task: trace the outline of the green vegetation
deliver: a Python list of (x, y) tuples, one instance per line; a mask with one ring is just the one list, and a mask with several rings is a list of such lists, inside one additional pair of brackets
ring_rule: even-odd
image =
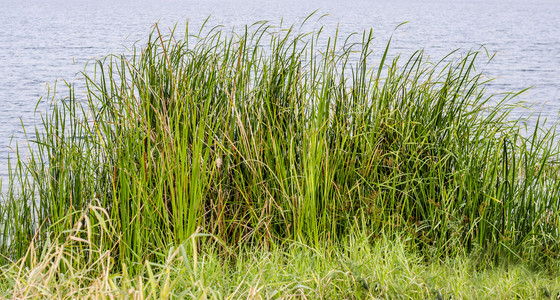
[(407, 237), (381, 237), (372, 243), (363, 233), (355, 232), (342, 239), (338, 246), (313, 249), (296, 241), (283, 250), (276, 248), (267, 250), (248, 248), (233, 259), (224, 260), (210, 238), (202, 235), (194, 235), (187, 245), (202, 241), (204, 246), (193, 251), (182, 245), (162, 253), (159, 262), (145, 262), (135, 275), (130, 273), (126, 267), (117, 272), (114, 267), (116, 261), (109, 253), (92, 243), (87, 244), (86, 249), (95, 253), (100, 259), (89, 262), (86, 266), (76, 266), (75, 262), (83, 260), (79, 248), (83, 248), (79, 231), (74, 231), (64, 243), (49, 245), (41, 252), (30, 250), (26, 258), (15, 264), (0, 269), (0, 297), (23, 298), (74, 299), (78, 298), (111, 299), (276, 299), (294, 298), (325, 299), (547, 299), (560, 297), (560, 279), (541, 272), (531, 271), (520, 265), (487, 269), (478, 269), (472, 260), (464, 257), (435, 261), (427, 265), (421, 256), (409, 251), (411, 240)]
[[(485, 94), (483, 76), (475, 70), (478, 51), (433, 63), (419, 50), (407, 60), (387, 60), (390, 42), (374, 63), (372, 32), (364, 33), (360, 43), (351, 43), (352, 37), (323, 37), (319, 32), (298, 35), (296, 28), (280, 29), (259, 22), (240, 32), (227, 32), (217, 27), (193, 33), (162, 35), (156, 26), (146, 45), (127, 56), (110, 56), (97, 62), (94, 74), (86, 74), (87, 95), (76, 95), (72, 86), (68, 97), (56, 103), (36, 131), (29, 160), (19, 158), (12, 169), (11, 181), (0, 209), (0, 265), (4, 265), (0, 283), (10, 293), (44, 293), (28, 280), (51, 286), (53, 293), (66, 293), (65, 284), (75, 282), (68, 289), (88, 286), (103, 291), (132, 290), (179, 294), (183, 288), (196, 295), (245, 297), (254, 292), (262, 296), (309, 294), (315, 297), (334, 295), (396, 297), (404, 291), (411, 297), (425, 297), (433, 292), (466, 297), (477, 287), (499, 296), (538, 296), (542, 287), (549, 295), (559, 285), (524, 269), (519, 263), (549, 276), (559, 271), (560, 237), (560, 187), (556, 128), (524, 135), (522, 123), (509, 120), (511, 93), (498, 100)], [(264, 274), (279, 266), (287, 272), (276, 280)], [(497, 279), (477, 280), (470, 272)], [(511, 289), (494, 285), (498, 282), (515, 285)], [(360, 291), (361, 277), (370, 288)], [(353, 264), (364, 270), (357, 276)]]

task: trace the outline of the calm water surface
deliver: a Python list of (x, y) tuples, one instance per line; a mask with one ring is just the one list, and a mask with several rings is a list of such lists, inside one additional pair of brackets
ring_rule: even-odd
[[(328, 30), (333, 30), (339, 24), (342, 35), (373, 28), (379, 47), (383, 47), (393, 33), (392, 53), (407, 55), (423, 47), (429, 56), (436, 60), (454, 49), (479, 49), (481, 44), (497, 56), (490, 65), (484, 67), (484, 73), (497, 78), (489, 88), (495, 92), (519, 90), (533, 85), (531, 90), (518, 99), (533, 104), (535, 110), (553, 118), (557, 117), (560, 107), (560, 0), (525, 1), (515, 0), (492, 1), (438, 0), (400, 0), (394, 1), (378, 0), (342, 1), (329, 0), (295, 1), (291, 0), (273, 1), (260, 1), (234, 0), (224, 1), (134, 0), (102, 1), (79, 0), (0, 0), (0, 19), (3, 25), (0, 34), (0, 176), (5, 183), (8, 167), (8, 156), (14, 157), (15, 143), (24, 144), (26, 139), (20, 123), (32, 126), (38, 119), (35, 110), (37, 102), (47, 91), (47, 84), (52, 88), (56, 80), (62, 91), (62, 79), (78, 84), (83, 81), (79, 75), (87, 61), (113, 53), (122, 53), (135, 42), (146, 37), (155, 21), (160, 21), (160, 27), (185, 24), (187, 19), (193, 28), (197, 28), (211, 14), (210, 25), (239, 26), (261, 20), (269, 20), (276, 23), (282, 18), (287, 23), (301, 22), (308, 14), (318, 9), (318, 14), (330, 14), (320, 22)], [(394, 27), (405, 21), (411, 22), (395, 31)], [(45, 111), (46, 105), (39, 102), (38, 113)]]

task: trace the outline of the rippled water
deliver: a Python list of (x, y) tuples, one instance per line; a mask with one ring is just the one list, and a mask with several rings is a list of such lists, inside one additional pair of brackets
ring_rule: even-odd
[[(392, 52), (406, 55), (424, 47), (427, 54), (436, 59), (455, 49), (478, 49), (482, 44), (491, 52), (497, 52), (496, 58), (484, 70), (489, 76), (498, 78), (492, 84), (491, 91), (510, 91), (535, 86), (519, 99), (535, 104), (535, 110), (556, 118), (560, 108), (560, 0), (523, 1), (517, 0), (490, 1), (468, 0), (399, 0), (395, 1), (379, 0), (344, 1), (329, 0), (295, 1), (291, 0), (265, 1), (231, 0), (227, 1), (133, 0), (108, 1), (104, 0), (0, 0), (0, 19), (3, 25), (0, 34), (0, 178), (6, 180), (8, 156), (13, 157), (15, 143), (25, 143), (21, 122), (31, 127), (36, 121), (35, 108), (40, 97), (46, 95), (46, 84), (52, 86), (58, 80), (60, 87), (62, 79), (80, 83), (78, 74), (89, 60), (102, 57), (110, 53), (122, 53), (136, 41), (146, 37), (154, 23), (159, 20), (162, 27), (185, 24), (188, 19), (192, 27), (197, 28), (211, 14), (210, 25), (239, 26), (261, 20), (277, 22), (282, 18), (288, 24), (298, 22), (317, 9), (319, 14), (330, 14), (320, 22), (329, 30), (333, 30), (339, 23), (341, 35), (373, 28), (379, 46), (384, 46), (390, 35), (394, 34)], [(405, 21), (411, 21), (395, 32), (393, 28)], [(38, 113), (45, 109), (45, 104), (39, 104)]]

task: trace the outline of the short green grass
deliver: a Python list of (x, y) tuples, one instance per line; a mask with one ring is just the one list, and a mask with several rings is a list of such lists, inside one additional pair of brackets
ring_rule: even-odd
[[(558, 273), (553, 274), (531, 270), (521, 265), (480, 268), (475, 260), (464, 256), (440, 260), (427, 261), (419, 253), (410, 250), (411, 239), (405, 235), (384, 236), (373, 241), (362, 232), (354, 232), (341, 240), (336, 248), (331, 244), (318, 248), (311, 248), (304, 244), (292, 241), (271, 249), (248, 248), (225, 257), (215, 245), (215, 237), (196, 234), (187, 242), (158, 255), (157, 262), (145, 261), (133, 275), (126, 266), (117, 271), (114, 265), (118, 261), (96, 244), (88, 244), (87, 251), (99, 251), (98, 259), (76, 268), (75, 262), (82, 260), (83, 253), (75, 250), (84, 247), (78, 233), (74, 231), (64, 243), (49, 245), (40, 252), (31, 248), (24, 259), (14, 264), (0, 268), (0, 297), (23, 299), (31, 298), (68, 299), (84, 298), (109, 299), (292, 299), (460, 299), (560, 299), (560, 282)], [(192, 250), (197, 241), (202, 241), (202, 248)]]
[[(550, 277), (537, 278), (539, 273), (556, 274), (560, 260), (560, 194), (558, 138), (555, 126), (526, 133), (522, 122), (509, 117), (515, 93), (500, 96), (485, 94), (485, 77), (476, 70), (484, 53), (451, 54), (440, 61), (429, 61), (420, 50), (409, 58), (388, 60), (390, 40), (381, 54), (372, 53), (373, 33), (365, 32), (356, 44), (353, 37), (323, 36), (321, 31), (298, 33), (297, 27), (279, 28), (262, 21), (232, 33), (220, 27), (162, 34), (157, 24), (147, 42), (126, 56), (110, 56), (96, 62), (95, 72), (86, 75), (87, 93), (81, 96), (69, 85), (69, 96), (61, 100), (52, 95), (53, 107), (43, 118), (43, 126), (36, 128), (30, 158), (14, 160), (7, 192), (0, 207), (0, 261), (5, 271), (1, 283), (16, 294), (31, 289), (31, 279), (45, 282), (45, 291), (54, 291), (73, 281), (66, 291), (126, 288), (127, 283), (142, 291), (207, 293), (211, 296), (259, 294), (266, 298), (276, 291), (284, 296), (309, 295), (316, 297), (368, 295), (379, 297), (426, 297), (432, 293), (465, 297), (487, 295), (537, 297), (540, 288), (549, 295), (558, 289)], [(165, 264), (181, 264), (181, 258), (198, 261), (186, 280), (179, 269), (165, 269)], [(259, 276), (276, 264), (287, 272), (273, 280)], [(207, 248), (201, 238), (192, 243), (193, 236), (210, 236), (214, 246)], [(180, 246), (187, 254), (162, 255)], [(359, 248), (351, 249), (351, 237), (360, 237)], [(395, 254), (379, 254), (395, 243)], [(224, 275), (224, 282), (204, 280)], [(246, 257), (257, 249), (256, 258)], [(174, 275), (176, 282), (162, 278)], [(371, 288), (359, 289), (361, 282)]]

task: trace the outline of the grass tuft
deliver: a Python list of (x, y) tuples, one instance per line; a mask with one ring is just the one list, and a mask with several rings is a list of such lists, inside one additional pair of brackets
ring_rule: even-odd
[[(485, 93), (486, 79), (475, 68), (481, 53), (473, 52), (432, 63), (420, 50), (407, 59), (387, 60), (390, 42), (378, 63), (374, 63), (372, 31), (364, 33), (360, 43), (350, 43), (351, 38), (321, 36), (321, 30), (301, 35), (293, 27), (280, 29), (261, 22), (232, 33), (218, 27), (162, 35), (156, 24), (146, 44), (126, 56), (109, 56), (96, 62), (95, 73), (85, 74), (87, 93), (79, 98), (69, 84), (69, 96), (56, 103), (36, 132), (29, 161), (18, 158), (11, 170), (11, 182), (0, 209), (0, 262), (8, 266), (3, 277), (25, 274), (40, 282), (65, 282), (65, 277), (87, 281), (96, 268), (117, 272), (123, 279), (97, 273), (86, 285), (114, 290), (116, 285), (146, 293), (160, 289), (162, 298), (177, 284), (194, 287), (193, 294), (212, 296), (241, 293), (245, 296), (318, 292), (317, 298), (347, 291), (318, 288), (333, 283), (353, 293), (373, 295), (396, 295), (402, 288), (418, 295), (459, 295), (474, 283), (458, 273), (458, 283), (441, 284), (444, 277), (423, 278), (422, 260), (435, 262), (463, 255), (477, 257), (477, 268), (521, 262), (541, 270), (557, 270), (560, 250), (560, 186), (556, 127), (524, 135), (522, 123), (510, 119), (512, 93), (499, 98)], [(263, 274), (234, 279), (231, 287), (210, 288), (204, 276), (217, 276), (220, 261), (236, 258), (231, 277), (242, 270), (263, 272), (277, 261), (313, 280), (272, 288), (262, 283)], [(352, 231), (359, 230), (367, 239), (348, 252), (331, 250), (326, 245), (348, 245)], [(303, 269), (311, 260), (320, 270), (332, 270), (332, 266), (320, 267), (323, 255), (327, 262), (340, 261), (335, 271), (317, 274)], [(188, 259), (188, 284), (173, 276)], [(360, 253), (353, 258), (373, 269), (378, 264), (389, 264), (381, 269), (361, 270), (361, 265), (342, 261)], [(249, 249), (261, 249), (264, 256), (254, 261), (244, 257)], [(387, 237), (399, 233), (410, 237), (392, 246)], [(9, 287), (17, 295), (25, 295), (28, 285)], [(386, 284), (391, 275), (379, 270), (397, 270), (394, 283)], [(217, 273), (210, 272), (202, 261), (208, 260)], [(203, 252), (209, 240), (215, 252)], [(288, 275), (277, 282), (297, 282)], [(534, 291), (541, 287), (523, 285), (523, 289)], [(457, 265), (462, 271), (472, 267)], [(306, 260), (298, 263), (300, 253)]]

